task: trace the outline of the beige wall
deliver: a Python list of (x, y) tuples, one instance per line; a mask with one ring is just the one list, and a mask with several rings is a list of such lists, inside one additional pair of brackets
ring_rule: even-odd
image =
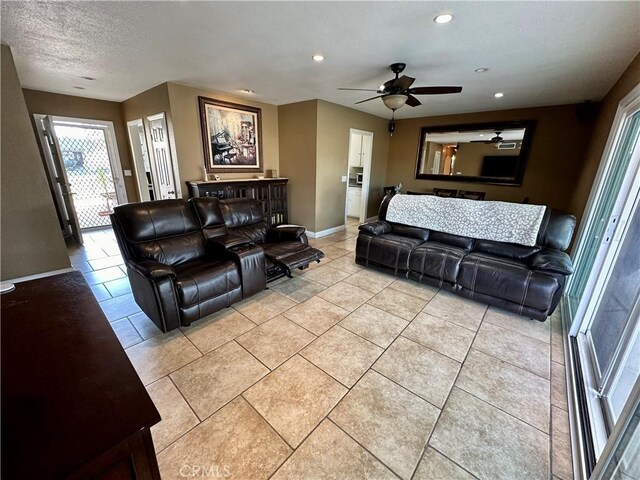
[[(149, 116), (164, 112), (167, 124), (169, 143), (171, 154), (177, 160), (176, 145), (172, 117), (170, 106), (168, 88), (168, 83), (165, 82), (128, 99), (121, 103), (122, 114), (126, 128), (126, 122), (139, 119), (144, 119)], [(183, 182), (181, 182), (183, 196), (187, 196), (187, 189)]]
[[(260, 108), (262, 115), (262, 139), (263, 169), (279, 169), (278, 106), (256, 102), (222, 93), (168, 82), (168, 93), (175, 137), (175, 144), (179, 162), (183, 192), (186, 196), (185, 182), (195, 180), (202, 180), (204, 160), (204, 156), (198, 100), (198, 96), (206, 97)], [(254, 178), (261, 173), (220, 173), (221, 179)]]
[(35, 139), (23, 93), (9, 47), (1, 45), (1, 58), (1, 180), (0, 209), (1, 213), (0, 240), (2, 250), (0, 276), (3, 280), (21, 277), (71, 267)]
[[(96, 120), (109, 121), (113, 123), (122, 170), (132, 170), (132, 175), (136, 175), (131, 157), (125, 123), (122, 116), (121, 103), (52, 93), (26, 89), (23, 90), (30, 117), (33, 123), (33, 114), (42, 114)], [(124, 176), (122, 171), (118, 173), (124, 180), (127, 195), (130, 203), (139, 199), (135, 176)]]
[(316, 217), (315, 231), (320, 231), (339, 226), (344, 224), (346, 200), (346, 183), (341, 182), (341, 177), (347, 174), (350, 128), (373, 132), (373, 144), (370, 185), (367, 209), (367, 217), (376, 215), (381, 200), (387, 172), (386, 168), (389, 144), (388, 120), (318, 99), (316, 180), (316, 201), (315, 205)]
[(581, 218), (597, 172), (619, 103), (630, 91), (640, 83), (640, 54), (638, 54), (615, 84), (607, 94), (601, 103), (599, 113), (588, 148), (584, 157), (581, 171), (574, 187), (569, 209)]
[[(435, 187), (486, 191), (488, 200), (496, 200), (520, 202), (528, 196), (531, 203), (542, 204), (576, 213), (572, 203), (572, 187), (578, 180), (582, 171), (586, 147), (594, 123), (578, 121), (576, 114), (577, 105), (556, 106), (418, 118), (397, 121), (396, 131), (390, 142), (387, 169), (387, 178), (390, 183), (402, 182), (404, 191), (409, 190), (426, 191)], [(415, 170), (420, 130), (424, 126), (435, 126), (504, 121), (535, 120), (536, 124), (522, 186), (506, 186), (464, 182), (421, 180), (415, 179)]]
[(305, 225), (311, 231), (316, 231), (316, 175), (317, 121), (317, 101), (314, 100), (292, 104), (278, 106), (279, 134), (279, 161), (280, 175), (289, 178), (288, 195), (289, 219), (290, 223)]

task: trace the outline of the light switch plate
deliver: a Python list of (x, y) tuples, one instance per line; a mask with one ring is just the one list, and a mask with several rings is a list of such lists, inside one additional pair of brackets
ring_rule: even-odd
[(347, 176), (345, 175), (344, 174), (341, 178), (342, 183), (346, 183), (347, 181)]
[(124, 176), (132, 176), (132, 171), (130, 170), (124, 170)]

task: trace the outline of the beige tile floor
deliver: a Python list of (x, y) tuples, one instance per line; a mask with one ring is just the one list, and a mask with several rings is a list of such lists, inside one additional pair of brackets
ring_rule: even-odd
[(162, 421), (151, 430), (163, 479), (202, 477), (250, 479), (387, 478), (416, 479), (572, 479), (562, 337), (559, 317), (555, 315), (542, 324), (432, 288), (360, 267), (353, 261), (358, 224), (350, 220), (344, 231), (311, 242), (326, 252), (328, 258), (291, 278), (274, 281), (266, 291), (186, 327), (163, 335), (136, 305), (111, 230), (87, 232), (84, 248), (68, 250), (74, 267), (83, 271), (108, 319), (162, 416)]

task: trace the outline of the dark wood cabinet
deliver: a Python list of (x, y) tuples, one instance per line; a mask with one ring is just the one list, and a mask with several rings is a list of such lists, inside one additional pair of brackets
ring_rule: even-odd
[(2, 399), (2, 479), (90, 478), (156, 480), (160, 477), (149, 427), (160, 421), (160, 416), (81, 273), (72, 272), (17, 284), (15, 291), (2, 295), (1, 347)]
[(263, 203), (265, 218), (269, 226), (275, 226), (288, 223), (287, 178), (273, 178), (267, 179), (224, 180), (218, 181), (195, 181), (187, 182), (190, 197), (216, 197), (222, 199), (247, 198), (259, 200)]

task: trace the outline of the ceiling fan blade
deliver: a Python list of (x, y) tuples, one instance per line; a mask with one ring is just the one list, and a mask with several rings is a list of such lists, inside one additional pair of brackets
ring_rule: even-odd
[(392, 87), (400, 89), (402, 91), (403, 91), (407, 89), (414, 83), (415, 79), (415, 78), (404, 75), (403, 76), (393, 81)]
[(355, 104), (359, 104), (382, 97), (386, 95), (379, 95), (360, 101), (355, 103)]
[(473, 140), (469, 142), (472, 143), (480, 143), (489, 144), (494, 142), (482, 140)]
[(338, 90), (353, 91), (367, 91), (376, 92), (379, 90), (375, 89), (370, 89), (352, 88), (338, 88)]
[(458, 86), (435, 86), (431, 87), (420, 87), (410, 88), (407, 93), (412, 94), (425, 95), (450, 94), (455, 93), (459, 93), (462, 91), (462, 87)]
[(406, 104), (412, 107), (415, 107), (421, 105), (421, 102), (415, 97), (409, 94), (406, 103)]

